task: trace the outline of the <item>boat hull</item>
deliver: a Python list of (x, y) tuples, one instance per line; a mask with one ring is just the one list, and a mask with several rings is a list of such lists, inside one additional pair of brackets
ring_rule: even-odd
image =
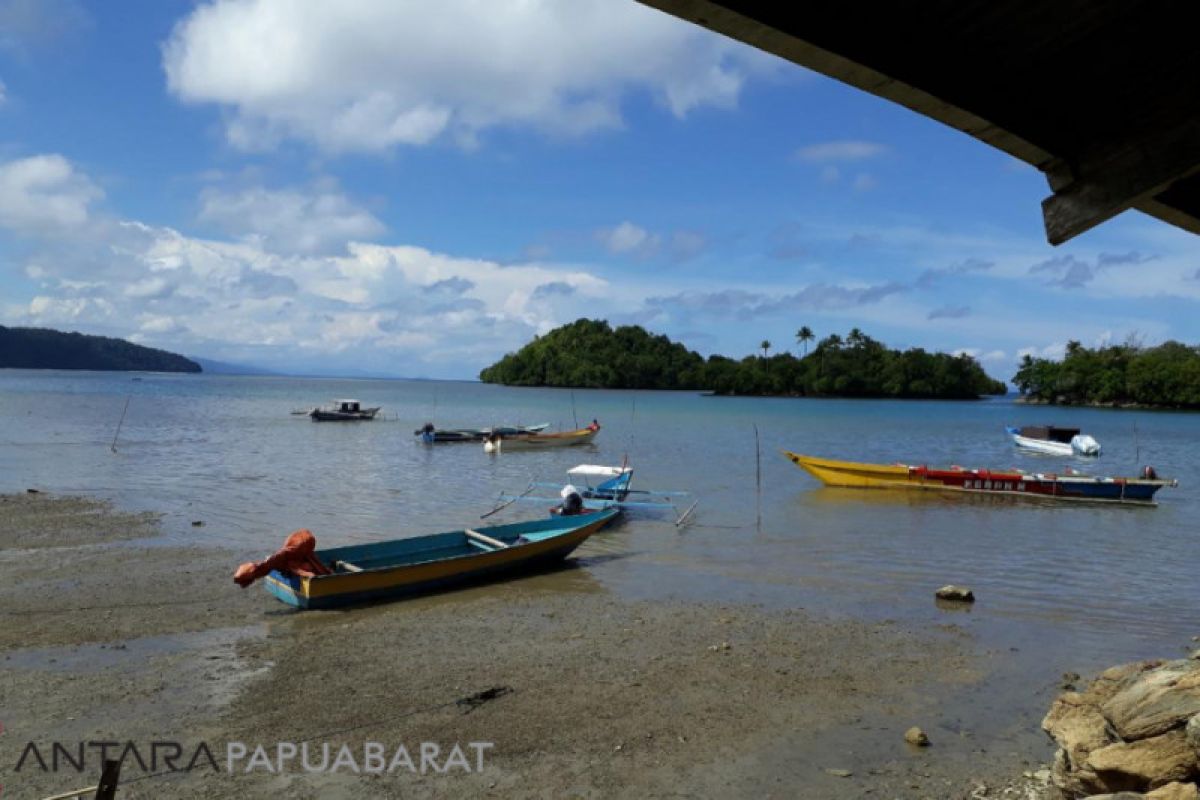
[[(316, 556), (327, 565), (349, 562), (357, 564), (400, 559), (408, 562), (357, 571), (307, 577), (272, 571), (264, 581), (267, 590), (282, 602), (303, 609), (332, 608), (388, 599), (396, 599), (483, 581), (511, 574), (537, 570), (564, 559), (592, 534), (612, 521), (619, 513), (616, 509), (582, 517), (560, 518), (484, 528), (479, 532), (511, 544), (507, 548), (466, 552), (472, 548), (463, 545), (467, 535), (460, 531), (381, 543), (317, 551)], [(533, 537), (529, 542), (515, 543), (522, 536)]]
[(317, 409), (310, 412), (309, 415), (313, 421), (317, 422), (336, 421), (366, 421), (373, 420), (380, 409), (376, 408), (355, 412), (350, 412), (328, 411)]
[(537, 433), (547, 428), (549, 423), (532, 426), (510, 426), (494, 428), (474, 429), (439, 429), (432, 431), (423, 431), (419, 434), (423, 442), (428, 444), (443, 443), (458, 443), (481, 442), (492, 433), (497, 433), (503, 437)]
[(816, 458), (783, 451), (791, 461), (827, 485), (837, 487), (907, 489), (963, 492), (977, 494), (995, 494), (1063, 500), (1151, 505), (1155, 494), (1163, 486), (1176, 486), (1174, 480), (1097, 477), (1073, 474), (1062, 475), (1013, 471), (971, 470), (958, 468), (934, 469), (923, 466), (899, 465), (876, 465)]
[[(598, 434), (599, 430), (587, 429), (562, 433), (521, 435), (501, 437), (498, 448), (493, 447), (488, 452), (501, 451), (541, 449), (559, 447), (566, 447), (590, 444)], [(496, 444), (491, 442), (486, 442), (484, 446), (491, 444)]]
[(1017, 447), (1034, 452), (1051, 455), (1062, 456), (1099, 456), (1101, 452), (1101, 446), (1091, 436), (1073, 436), (1070, 442), (1063, 442), (1022, 436), (1018, 429), (1010, 427), (1006, 429)]

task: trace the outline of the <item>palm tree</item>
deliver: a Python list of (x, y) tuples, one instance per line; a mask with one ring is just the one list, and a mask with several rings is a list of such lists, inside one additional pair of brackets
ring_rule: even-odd
[(847, 342), (853, 347), (857, 347), (862, 344), (864, 340), (864, 336), (862, 332), (859, 328), (855, 327), (849, 333), (847, 337)]
[(816, 338), (810, 327), (806, 326), (802, 326), (795, 334), (797, 342), (802, 344), (804, 348), (804, 355), (807, 356), (807, 352), (808, 342)]
[(764, 340), (760, 343), (760, 347), (763, 351), (763, 355), (764, 359), (767, 358), (768, 352), (772, 345), (768, 340)]

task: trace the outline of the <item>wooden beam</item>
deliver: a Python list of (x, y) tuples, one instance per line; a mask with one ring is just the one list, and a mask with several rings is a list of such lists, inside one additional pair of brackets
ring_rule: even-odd
[(1047, 240), (1054, 245), (1061, 244), (1124, 211), (1151, 199), (1177, 181), (1200, 171), (1200, 116), (1194, 116), (1175, 127), (1144, 138), (1094, 151), (1084, 160), (1068, 165), (1059, 160), (1050, 161), (1044, 168), (1055, 194), (1045, 199), (1042, 204)]
[(923, 115), (968, 134), (1029, 164), (1036, 165), (1049, 160), (1052, 155), (1034, 144), (986, 119), (917, 87), (733, 10), (717, 0), (638, 0), (643, 4), (698, 25), (838, 80), (851, 86), (904, 106)]
[(102, 773), (94, 800), (114, 800), (119, 781), (121, 761), (109, 759), (104, 762)]
[(510, 546), (506, 543), (485, 535), (477, 531), (467, 528), (464, 532), (468, 538), (490, 546), (497, 549), (505, 549)]

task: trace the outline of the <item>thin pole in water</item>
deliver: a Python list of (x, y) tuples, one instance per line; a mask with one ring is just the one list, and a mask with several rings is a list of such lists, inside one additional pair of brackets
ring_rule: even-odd
[(571, 399), (573, 419), (575, 429), (579, 429), (576, 413), (575, 400), (573, 389), (571, 391)]
[(761, 508), (761, 456), (759, 436), (759, 432), (756, 424), (754, 424), (755, 447), (756, 455), (756, 528), (761, 532), (761, 521), (762, 517)]
[(1141, 461), (1140, 456), (1140, 446), (1136, 421), (1133, 421), (1133, 432), (1135, 444), (1135, 465), (1140, 465)]
[(113, 453), (117, 452), (116, 445), (118, 436), (128, 409), (131, 398), (132, 395), (128, 396), (121, 416), (110, 448)]

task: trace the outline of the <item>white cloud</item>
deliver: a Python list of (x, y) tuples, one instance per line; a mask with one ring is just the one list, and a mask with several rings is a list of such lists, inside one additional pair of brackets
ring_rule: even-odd
[(130, 338), (141, 343), (224, 360), (244, 360), (285, 369), (329, 368), (331, 354), (353, 352), (354, 366), (393, 373), (411, 371), (462, 377), (465, 365), (482, 364), (524, 344), (532, 334), (575, 319), (567, 300), (578, 299), (603, 313), (617, 303), (607, 282), (584, 269), (537, 264), (505, 265), (486, 260), (457, 258), (416, 247), (349, 242), (340, 255), (272, 252), (259, 242), (198, 239), (171, 229), (134, 222), (98, 221), (87, 229), (57, 237), (24, 270), (37, 285), (36, 295), (24, 306), (5, 305), (0, 322), (76, 329)]
[(1066, 342), (1055, 342), (1041, 347), (1033, 346), (1021, 348), (1016, 353), (1018, 359), (1022, 358), (1027, 355), (1037, 358), (1043, 358), (1055, 360), (1061, 360), (1065, 354), (1066, 348)]
[(622, 125), (621, 98), (632, 91), (647, 91), (679, 118), (700, 106), (732, 107), (748, 75), (776, 68), (774, 58), (636, 3), (605, 0), (492, 0), (307, 0), (300, 14), (292, 0), (214, 0), (195, 9), (177, 24), (162, 50), (169, 91), (186, 102), (219, 104), (231, 110), (225, 134), (233, 146), (249, 150), (269, 148), (288, 138), (311, 142), (327, 151), (383, 151), (398, 145), (423, 145), (447, 134), (470, 147), (480, 132), (496, 126), (522, 125), (557, 133), (577, 134)]
[(824, 164), (832, 162), (849, 162), (867, 160), (886, 153), (889, 148), (882, 143), (858, 140), (834, 140), (809, 145), (799, 148), (794, 155), (800, 160), (811, 163)]
[(663, 253), (673, 261), (682, 262), (694, 258), (702, 253), (708, 245), (707, 239), (702, 233), (692, 230), (676, 230), (667, 234), (655, 233), (629, 221), (624, 221), (614, 227), (601, 229), (596, 232), (596, 239), (610, 252), (619, 255), (627, 255), (647, 259)]
[(307, 189), (291, 189), (271, 190), (261, 187), (230, 191), (211, 188), (201, 194), (200, 220), (217, 226), (224, 231), (258, 243), (266, 250), (283, 253), (342, 252), (347, 241), (368, 239), (383, 233), (385, 226), (372, 214), (354, 203), (329, 181)]
[(46, 154), (0, 163), (0, 226), (21, 233), (47, 232), (59, 228), (78, 226), (89, 221), (89, 204), (103, 197), (103, 192), (84, 175), (76, 171), (67, 159), (58, 154)]
[(659, 237), (643, 228), (628, 221), (624, 221), (612, 228), (598, 231), (598, 237), (607, 249), (616, 254), (626, 254), (633, 253), (648, 254), (656, 250), (659, 244)]

